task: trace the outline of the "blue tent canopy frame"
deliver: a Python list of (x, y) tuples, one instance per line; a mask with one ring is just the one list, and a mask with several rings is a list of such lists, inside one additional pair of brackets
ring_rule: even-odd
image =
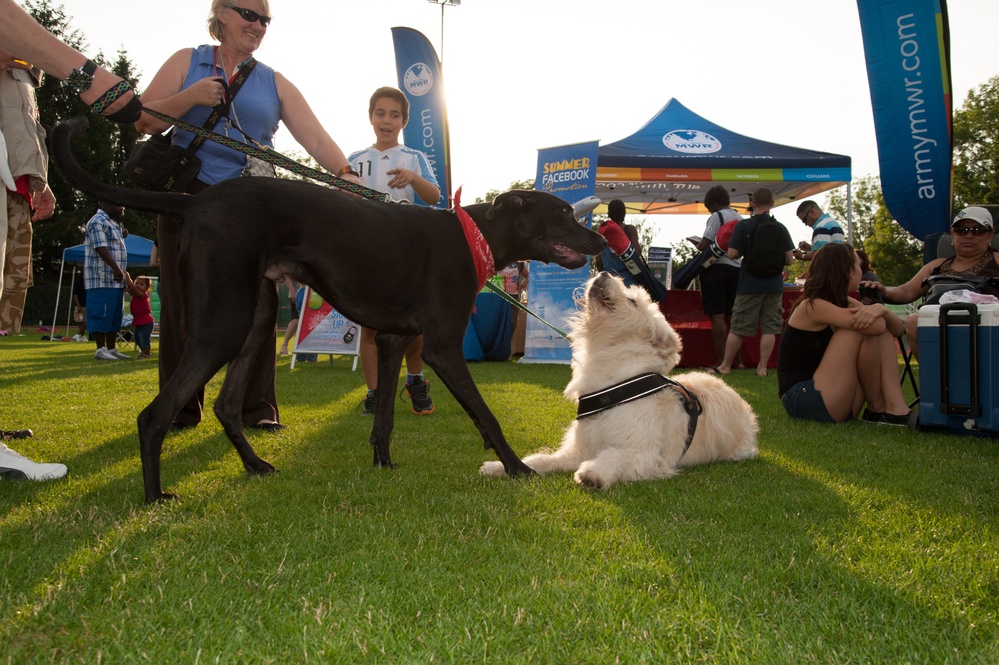
[[(154, 243), (148, 239), (131, 233), (125, 240), (129, 266), (149, 266), (151, 254)], [(85, 243), (67, 248), (63, 252), (63, 263), (73, 263), (82, 264), (85, 256)]]

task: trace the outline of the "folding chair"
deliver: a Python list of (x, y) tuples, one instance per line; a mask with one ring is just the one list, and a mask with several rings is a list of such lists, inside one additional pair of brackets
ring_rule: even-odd
[(116, 346), (121, 349), (134, 350), (134, 336), (132, 328), (133, 318), (130, 313), (123, 314), (121, 328), (116, 335)]
[[(904, 366), (901, 376), (901, 382), (904, 386), (907, 377), (908, 377), (915, 396), (915, 400), (910, 406), (914, 405), (918, 401), (919, 393), (918, 387), (911, 364), (912, 355), (905, 332), (895, 338), (896, 339), (900, 354), (903, 360)], [(866, 298), (881, 304), (895, 304), (888, 301), (886, 301), (882, 294), (873, 289), (862, 287), (860, 290), (862, 299)]]

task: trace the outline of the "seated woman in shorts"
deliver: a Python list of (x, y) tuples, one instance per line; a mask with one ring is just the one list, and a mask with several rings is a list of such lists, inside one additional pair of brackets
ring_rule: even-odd
[(908, 422), (909, 410), (901, 390), (895, 339), (903, 330), (903, 322), (882, 304), (864, 305), (847, 294), (858, 289), (861, 278), (861, 261), (849, 244), (828, 244), (815, 254), (800, 298), (795, 302), (781, 338), (778, 360), (778, 390), (785, 409), (790, 417), (836, 423), (855, 419), (866, 402), (863, 420), (876, 423), (905, 426)]

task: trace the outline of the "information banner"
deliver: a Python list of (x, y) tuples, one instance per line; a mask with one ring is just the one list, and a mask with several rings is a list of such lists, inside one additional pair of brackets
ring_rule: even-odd
[[(303, 303), (300, 313), (294, 348), (294, 353), (316, 353), (336, 355), (355, 355), (353, 369), (356, 369), (361, 327), (348, 319), (306, 286)], [(293, 357), (292, 368), (296, 364)]]
[[(557, 196), (571, 204), (595, 194), (598, 141), (539, 150), (538, 166), (535, 188)], [(568, 317), (575, 313), (574, 292), (588, 280), (590, 273), (589, 265), (571, 271), (556, 265), (531, 261), (528, 285), (528, 307), (543, 319), (562, 330), (566, 329)], [(569, 343), (551, 329), (532, 317), (527, 318), (524, 355), (520, 362), (533, 363), (569, 363), (572, 357)], [(592, 216), (583, 221), (589, 226)]]

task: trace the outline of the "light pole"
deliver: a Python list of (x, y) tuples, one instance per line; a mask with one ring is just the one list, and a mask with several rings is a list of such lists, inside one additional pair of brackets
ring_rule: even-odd
[(427, 0), (432, 4), (441, 4), (441, 50), (440, 55), (441, 67), (443, 67), (444, 55), (444, 10), (445, 6), (458, 6), (461, 4), (461, 0)]

